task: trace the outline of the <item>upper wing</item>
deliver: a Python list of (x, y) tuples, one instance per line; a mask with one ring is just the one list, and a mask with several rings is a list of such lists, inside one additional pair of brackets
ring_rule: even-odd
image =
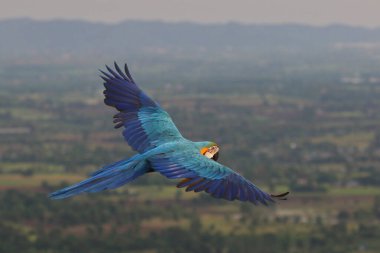
[(104, 100), (105, 104), (116, 108), (120, 112), (114, 116), (115, 129), (124, 126), (123, 137), (133, 149), (141, 153), (146, 151), (159, 145), (173, 140), (184, 139), (172, 121), (168, 113), (162, 109), (159, 105), (144, 93), (136, 84), (130, 74), (127, 66), (125, 63), (125, 72), (124, 74), (115, 62), (115, 68), (116, 72), (107, 66), (108, 73), (101, 71), (105, 89), (104, 92), (105, 98)]
[(217, 198), (223, 198), (229, 200), (237, 199), (243, 201), (249, 201), (255, 204), (260, 203), (267, 205), (267, 201), (273, 202), (272, 197), (283, 197), (287, 195), (287, 193), (279, 195), (271, 195), (263, 191), (242, 176), (225, 166), (205, 157), (198, 152), (190, 151), (186, 152), (180, 151), (176, 151), (168, 154), (161, 154), (151, 159), (149, 159), (154, 169), (169, 178), (185, 178), (176, 187), (187, 187), (185, 191), (193, 191), (197, 192), (204, 191)]

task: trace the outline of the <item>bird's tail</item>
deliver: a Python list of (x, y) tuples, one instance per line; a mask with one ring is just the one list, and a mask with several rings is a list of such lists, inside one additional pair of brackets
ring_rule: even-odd
[(148, 161), (144, 160), (128, 159), (130, 160), (122, 160), (113, 164), (106, 166), (95, 172), (88, 178), (76, 184), (67, 187), (57, 191), (50, 194), (49, 197), (53, 199), (61, 199), (73, 196), (81, 193), (88, 192), (92, 193), (102, 191), (108, 189), (114, 189), (123, 185), (146, 173), (150, 171), (150, 166)]

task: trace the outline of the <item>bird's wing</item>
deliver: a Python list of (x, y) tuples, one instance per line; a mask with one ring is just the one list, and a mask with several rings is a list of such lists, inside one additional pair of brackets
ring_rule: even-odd
[(135, 150), (141, 153), (145, 151), (167, 142), (176, 140), (183, 139), (168, 113), (164, 110), (137, 86), (130, 73), (126, 64), (123, 72), (115, 62), (115, 71), (106, 66), (108, 73), (100, 70), (103, 75), (100, 77), (105, 81), (104, 86), (105, 104), (116, 108), (119, 112), (114, 117), (115, 128), (124, 127), (123, 135), (128, 144)]
[(263, 191), (242, 176), (227, 167), (220, 164), (206, 157), (195, 151), (177, 151), (169, 153), (157, 155), (151, 159), (149, 159), (153, 168), (170, 179), (180, 178), (184, 179), (178, 183), (177, 187), (187, 187), (185, 191), (193, 191), (197, 192), (204, 191), (217, 198), (223, 198), (228, 200), (232, 200), (236, 199), (242, 201), (248, 201), (256, 204), (261, 203), (267, 206), (267, 201), (273, 202), (273, 198), (279, 197), (281, 198), (287, 195), (287, 193), (279, 195), (271, 195)]

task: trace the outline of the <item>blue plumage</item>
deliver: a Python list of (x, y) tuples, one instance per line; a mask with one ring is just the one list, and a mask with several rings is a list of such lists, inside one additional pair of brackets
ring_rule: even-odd
[(132, 77), (126, 64), (123, 72), (115, 62), (115, 71), (106, 65), (108, 72), (101, 71), (105, 89), (105, 104), (116, 108), (119, 112), (114, 117), (115, 128), (124, 127), (123, 136), (129, 145), (139, 153), (131, 158), (119, 161), (104, 167), (93, 173), (91, 177), (79, 183), (52, 193), (50, 197), (56, 199), (60, 199), (86, 192), (97, 192), (109, 189), (114, 189), (123, 185), (148, 172), (158, 172), (170, 179), (183, 179), (176, 186), (180, 188), (186, 187), (186, 191), (206, 192), (214, 197), (232, 200), (248, 201), (256, 204), (260, 203), (265, 205), (269, 202), (273, 202), (273, 198), (282, 198), (288, 194), (271, 195), (263, 191), (240, 175), (227, 167), (216, 162), (219, 148), (212, 142), (193, 142), (186, 139), (182, 136), (167, 113), (138, 87)]
[(90, 192), (92, 193), (102, 191), (108, 189), (114, 189), (123, 185), (148, 172), (149, 172), (150, 168), (149, 163), (145, 160), (133, 160), (127, 161), (121, 161), (112, 165), (105, 167), (91, 175), (93, 176), (79, 183), (65, 188), (55, 192), (50, 195), (50, 197), (56, 199), (60, 199), (70, 197), (77, 194), (85, 192)]

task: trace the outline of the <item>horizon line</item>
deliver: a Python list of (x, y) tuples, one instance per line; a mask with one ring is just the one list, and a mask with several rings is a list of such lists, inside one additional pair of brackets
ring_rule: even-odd
[(21, 20), (46, 23), (51, 22), (82, 22), (92, 24), (97, 24), (108, 25), (112, 26), (130, 22), (153, 23), (172, 24), (188, 24), (210, 26), (236, 25), (245, 26), (302, 26), (316, 28), (325, 28), (337, 26), (346, 27), (357, 28), (371, 30), (375, 30), (380, 29), (380, 26), (372, 26), (356, 25), (337, 22), (334, 22), (326, 24), (316, 24), (296, 22), (246, 22), (230, 20), (226, 21), (214, 22), (205, 22), (189, 20), (174, 20), (152, 19), (126, 19), (118, 21), (112, 22), (101, 20), (97, 21), (95, 20), (76, 18), (64, 18), (60, 17), (54, 18), (43, 18), (27, 17), (19, 16), (21, 17), (4, 18), (0, 18), (0, 22), (5, 22)]

